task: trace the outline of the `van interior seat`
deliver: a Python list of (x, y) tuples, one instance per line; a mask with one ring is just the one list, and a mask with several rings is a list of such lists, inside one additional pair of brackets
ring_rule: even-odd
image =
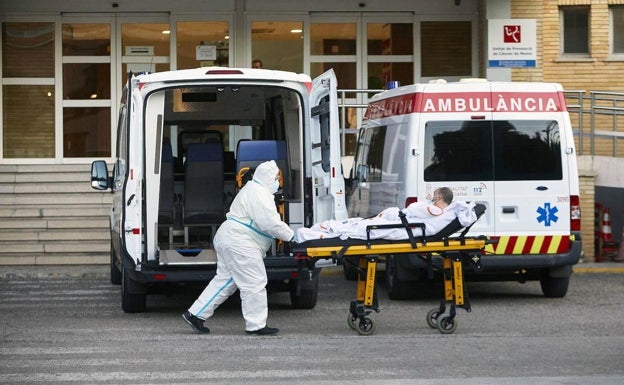
[(246, 167), (255, 168), (261, 163), (270, 160), (274, 160), (282, 173), (284, 181), (283, 191), (286, 196), (290, 196), (290, 191), (292, 187), (288, 162), (286, 142), (273, 140), (248, 140), (246, 141), (240, 141), (237, 146), (236, 167), (237, 174), (242, 168)]
[(210, 235), (214, 236), (215, 231), (225, 218), (224, 185), (223, 160), (223, 147), (221, 143), (214, 142), (206, 143), (190, 143), (187, 148), (184, 178), (184, 185), (183, 222), (185, 234), (185, 244), (188, 244), (188, 226), (209, 227), (213, 230)]
[(188, 146), (194, 143), (219, 143), (223, 146), (223, 133), (217, 130), (201, 129), (189, 129), (187, 128), (178, 133), (177, 140), (178, 161), (176, 165), (179, 173), (183, 173), (184, 169), (184, 160), (187, 156)]

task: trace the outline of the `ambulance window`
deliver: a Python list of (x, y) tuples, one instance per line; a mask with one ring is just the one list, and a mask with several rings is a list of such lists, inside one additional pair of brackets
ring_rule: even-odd
[(481, 181), (493, 179), (492, 160), (492, 145), (491, 122), (487, 121), (433, 121), (425, 123), (425, 138), (424, 149), (425, 153), (424, 166), (424, 180), (432, 182), (439, 181)]
[(405, 151), (408, 126), (400, 123), (389, 127), (386, 131), (383, 154), (383, 169), (382, 178), (383, 182), (398, 182), (403, 180), (405, 165)]
[(386, 135), (386, 129), (385, 125), (380, 127), (376, 127), (367, 131), (365, 147), (367, 147), (366, 158), (366, 164), (368, 169), (367, 182), (382, 182), (382, 175), (384, 155), (384, 146)]
[(494, 121), (494, 128), (495, 154), (495, 179), (503, 181), (508, 180), (562, 180), (561, 152), (559, 127), (557, 121), (531, 120), (522, 120), (520, 121)]

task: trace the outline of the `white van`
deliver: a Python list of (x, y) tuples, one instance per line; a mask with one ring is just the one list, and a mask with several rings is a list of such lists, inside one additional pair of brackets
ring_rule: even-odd
[[(211, 242), (216, 229), (222, 221), (238, 188), (236, 180), (240, 170), (254, 167), (262, 161), (274, 158), (281, 170), (283, 182), (281, 202), (285, 219), (294, 229), (327, 219), (346, 218), (344, 178), (341, 172), (335, 75), (331, 70), (312, 81), (308, 75), (279, 71), (212, 67), (148, 74), (130, 75), (122, 98), (117, 133), (116, 157), (111, 177), (104, 159), (92, 164), (91, 187), (100, 190), (111, 189), (114, 195), (110, 218), (111, 246), (111, 282), (121, 284), (122, 307), (125, 312), (141, 312), (146, 310), (146, 295), (170, 284), (204, 284), (216, 274), (216, 255)], [(310, 308), (316, 306), (319, 268), (294, 259), (283, 244), (276, 244), (266, 257), (265, 262), (269, 283), (268, 290), (289, 290), (293, 308)]]
[[(486, 213), (471, 229), (469, 235), (485, 235), (497, 240), (497, 244), (489, 245), (470, 278), (482, 280), (540, 280), (544, 296), (561, 297), (567, 293), (572, 266), (579, 261), (581, 249), (579, 191), (575, 144), (562, 88), (559, 84), (534, 83), (488, 82), (479, 78), (454, 83), (438, 82), (405, 86), (385, 91), (374, 96), (368, 105), (359, 139), (347, 195), (348, 212), (351, 217), (367, 217), (393, 206), (405, 207), (411, 203), (430, 199), (434, 189), (445, 185), (453, 190), (455, 200), (474, 201), (486, 205)], [(386, 261), (388, 291), (391, 298), (404, 298), (413, 295), (417, 281), (425, 276), (425, 264), (418, 258), (394, 258), (390, 256)]]

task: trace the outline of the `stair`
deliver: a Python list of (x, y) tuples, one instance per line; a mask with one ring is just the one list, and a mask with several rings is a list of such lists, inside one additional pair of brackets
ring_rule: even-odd
[(105, 264), (109, 262), (110, 237), (109, 232), (109, 210), (112, 200), (112, 194), (91, 189), (90, 184), (90, 164), (70, 165), (0, 165), (0, 265)]

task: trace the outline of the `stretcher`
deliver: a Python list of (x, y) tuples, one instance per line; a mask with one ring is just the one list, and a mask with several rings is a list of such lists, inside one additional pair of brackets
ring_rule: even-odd
[[(425, 261), (431, 269), (441, 269), (444, 286), (444, 298), (438, 307), (432, 309), (427, 313), (426, 320), (428, 325), (444, 334), (453, 333), (457, 327), (456, 312), (459, 307), (470, 313), (471, 309), (463, 279), (464, 263), (472, 263), (476, 270), (480, 270), (480, 258), (486, 245), (492, 242), (485, 236), (469, 237), (465, 236), (472, 224), (464, 228), (456, 218), (435, 236), (425, 236), (425, 226), (421, 223), (408, 223), (402, 214), (400, 224), (367, 225), (367, 240), (331, 238), (308, 241), (291, 245), (291, 251), (297, 260), (314, 263), (319, 259), (329, 259), (338, 264), (352, 263), (358, 272), (356, 298), (350, 303), (347, 321), (349, 327), (362, 335), (372, 335), (377, 327), (370, 316), (372, 312), (380, 313), (375, 287), (377, 261), (383, 256), (390, 255), (397, 257), (415, 255)], [(390, 241), (382, 239), (370, 239), (370, 231), (381, 228), (405, 228), (407, 236), (405, 241)], [(474, 208), (477, 219), (485, 212), (485, 206), (478, 204)], [(422, 228), (422, 236), (414, 236), (413, 229)], [(441, 266), (432, 261), (436, 255), (442, 258)]]

